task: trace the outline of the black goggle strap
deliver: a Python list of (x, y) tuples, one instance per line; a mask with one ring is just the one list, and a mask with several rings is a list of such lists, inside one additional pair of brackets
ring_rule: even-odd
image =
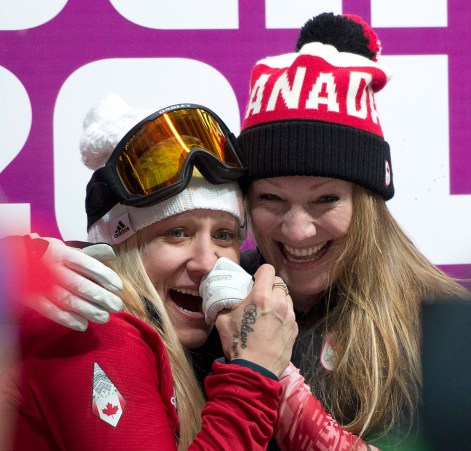
[(237, 181), (240, 177), (246, 173), (246, 168), (241, 165), (241, 167), (229, 166), (215, 156), (204, 149), (194, 148), (187, 158), (187, 162), (192, 164), (192, 166), (196, 166), (206, 180), (214, 184), (220, 184)]
[(182, 166), (179, 176), (175, 182), (168, 186), (159, 189), (152, 193), (146, 195), (130, 194), (125, 190), (115, 169), (113, 164), (109, 164), (95, 171), (86, 188), (86, 199), (87, 229), (119, 203), (143, 207), (155, 204), (178, 194), (185, 189), (191, 178), (193, 166), (196, 166), (207, 181), (214, 184), (234, 182), (245, 173), (245, 168), (231, 168), (227, 167), (213, 155), (202, 149), (193, 149), (189, 157)]
[(123, 190), (119, 181), (119, 177), (114, 172), (112, 166), (108, 165), (95, 171), (86, 187), (86, 197), (87, 229), (94, 223), (107, 213), (118, 203), (126, 199), (126, 195)]

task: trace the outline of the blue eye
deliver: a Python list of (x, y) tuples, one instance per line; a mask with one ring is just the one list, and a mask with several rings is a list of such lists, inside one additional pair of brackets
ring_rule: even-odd
[(220, 230), (222, 231), (218, 231), (215, 235), (215, 237), (217, 240), (226, 241), (230, 241), (233, 239), (234, 235), (231, 231), (227, 230)]
[(185, 236), (185, 232), (183, 228), (174, 228), (169, 230), (168, 229), (167, 234), (168, 236), (176, 238), (180, 238)]

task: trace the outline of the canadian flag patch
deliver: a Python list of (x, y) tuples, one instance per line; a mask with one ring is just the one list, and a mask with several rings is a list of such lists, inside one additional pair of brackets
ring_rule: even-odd
[(93, 375), (92, 402), (92, 413), (107, 423), (114, 427), (116, 427), (123, 413), (126, 403), (118, 390), (100, 366), (94, 362)]

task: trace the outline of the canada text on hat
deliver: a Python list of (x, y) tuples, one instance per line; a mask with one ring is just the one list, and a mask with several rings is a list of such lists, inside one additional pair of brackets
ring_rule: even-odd
[(267, 58), (258, 62), (252, 71), (251, 90), (243, 126), (246, 128), (261, 122), (267, 122), (279, 120), (302, 119), (332, 122), (360, 129), (383, 137), (374, 99), (373, 93), (382, 89), (390, 78), (388, 70), (380, 65), (360, 55), (339, 51), (333, 46), (315, 42), (304, 45), (299, 53), (291, 53)]

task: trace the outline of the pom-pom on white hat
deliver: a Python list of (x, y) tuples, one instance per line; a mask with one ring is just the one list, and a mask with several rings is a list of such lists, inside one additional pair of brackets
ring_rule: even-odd
[[(228, 212), (238, 219), (241, 229), (241, 240), (244, 236), (246, 222), (243, 196), (237, 183), (211, 184), (194, 168), (192, 178), (187, 187), (181, 193), (154, 205), (140, 208), (119, 204), (115, 205), (111, 210), (100, 219), (91, 225), (88, 230), (88, 241), (93, 242), (105, 242), (111, 244), (119, 244), (140, 230), (163, 219), (194, 209), (207, 209)], [(80, 148), (82, 160), (87, 167), (93, 170), (103, 167), (118, 143), (131, 128), (154, 111), (133, 108), (128, 105), (115, 93), (110, 93), (95, 104), (87, 114), (83, 123), (84, 131), (80, 141)]]

